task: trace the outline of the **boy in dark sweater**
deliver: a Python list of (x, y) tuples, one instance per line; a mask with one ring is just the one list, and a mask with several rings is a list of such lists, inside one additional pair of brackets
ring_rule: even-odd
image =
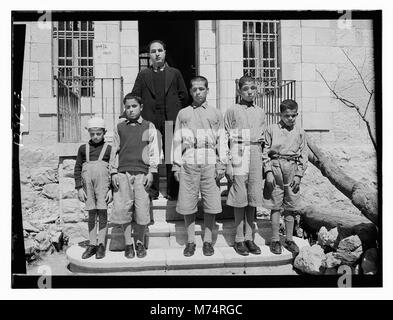
[[(77, 158), (74, 170), (75, 186), (78, 191), (78, 196), (79, 200), (86, 203), (85, 210), (89, 211), (89, 217), (88, 224), (90, 244), (86, 249), (82, 256), (83, 260), (89, 258), (95, 254), (97, 259), (102, 259), (105, 255), (105, 240), (107, 229), (107, 203), (111, 202), (112, 198), (110, 187), (109, 162), (111, 151), (111, 146), (104, 141), (104, 136), (106, 132), (104, 120), (100, 118), (92, 118), (88, 121), (87, 128), (91, 138), (88, 143), (80, 146), (78, 151)], [(99, 220), (98, 243), (97, 247), (97, 215)]]
[[(131, 221), (135, 222), (134, 229), (136, 253), (138, 258), (142, 258), (146, 256), (146, 251), (144, 241), (146, 226), (150, 221), (150, 200), (148, 191), (152, 184), (153, 180), (153, 173), (156, 173), (160, 158), (158, 145), (156, 127), (150, 122), (145, 120), (141, 117), (141, 113), (143, 106), (140, 98), (131, 94), (127, 94), (123, 99), (126, 119), (118, 123), (114, 131), (114, 138), (110, 162), (110, 169), (114, 191), (114, 206), (111, 218), (111, 222), (122, 225), (125, 238), (125, 256), (132, 259), (135, 255), (134, 246), (132, 238), (132, 226)], [(130, 215), (130, 208), (134, 208), (133, 209)]]

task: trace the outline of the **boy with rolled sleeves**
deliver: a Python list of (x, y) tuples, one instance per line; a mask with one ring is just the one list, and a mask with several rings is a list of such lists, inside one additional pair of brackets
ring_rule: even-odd
[(219, 182), (224, 175), (227, 158), (227, 146), (221, 112), (217, 109), (209, 106), (206, 100), (208, 92), (208, 81), (205, 77), (197, 76), (192, 79), (190, 92), (193, 99), (192, 105), (180, 110), (176, 120), (173, 144), (173, 165), (172, 169), (175, 173), (175, 179), (179, 181), (179, 195), (176, 209), (179, 214), (184, 215), (185, 226), (187, 231), (187, 243), (183, 253), (187, 258), (194, 254), (196, 246), (195, 241), (195, 217), (200, 191), (201, 195), (204, 213), (204, 224), (203, 255), (210, 256), (214, 254), (214, 249), (212, 243), (212, 232), (215, 222), (215, 215), (222, 212)]
[(307, 167), (308, 158), (305, 133), (303, 129), (296, 124), (296, 118), (298, 114), (298, 106), (295, 100), (288, 99), (281, 102), (280, 107), (280, 119), (279, 123), (268, 126), (265, 132), (265, 149), (263, 155), (266, 178), (264, 194), (264, 208), (271, 209), (272, 235), (270, 246), (270, 250), (275, 254), (281, 254), (282, 250), (279, 235), (280, 216), (282, 209), (285, 223), (286, 239), (284, 243), (284, 247), (295, 255), (299, 253), (299, 248), (293, 240), (293, 234), (295, 218), (295, 212), (300, 209), (300, 195), (299, 188), (301, 180)]
[[(91, 139), (87, 143), (80, 146), (78, 152), (74, 170), (75, 187), (78, 191), (78, 197), (80, 201), (85, 202), (85, 209), (88, 213), (89, 244), (82, 256), (82, 259), (87, 259), (94, 255), (98, 259), (104, 258), (105, 254), (105, 241), (107, 230), (107, 205), (112, 199), (112, 193), (110, 189), (110, 184), (109, 163), (111, 151), (111, 146), (105, 142), (104, 137), (106, 132), (104, 119), (95, 117), (88, 120), (86, 128), (88, 131)], [(99, 229), (97, 238), (97, 217)]]
[[(140, 98), (131, 94), (127, 94), (124, 98), (123, 102), (126, 119), (117, 124), (114, 131), (114, 138), (110, 163), (110, 169), (114, 191), (113, 198), (114, 204), (111, 222), (122, 225), (125, 238), (125, 257), (130, 259), (135, 256), (134, 243), (135, 242), (136, 256), (141, 259), (147, 255), (144, 241), (146, 228), (150, 221), (150, 200), (148, 191), (153, 181), (152, 173), (157, 172), (157, 168), (159, 161), (159, 150), (155, 126), (150, 122), (143, 119), (141, 113), (143, 106)], [(135, 241), (132, 240), (132, 221), (134, 221), (134, 233)]]
[(253, 239), (253, 230), (256, 211), (256, 207), (262, 206), (263, 202), (261, 189), (263, 188), (262, 167), (262, 151), (264, 139), (265, 121), (265, 114), (262, 108), (254, 104), (257, 89), (254, 78), (248, 76), (244, 76), (239, 79), (239, 86), (241, 101), (227, 110), (224, 117), (225, 128), (229, 142), (229, 159), (226, 172), (228, 180), (231, 184), (228, 194), (227, 205), (234, 207), (234, 213), (236, 230), (236, 234), (234, 248), (239, 255), (260, 254), (261, 250), (255, 243)]

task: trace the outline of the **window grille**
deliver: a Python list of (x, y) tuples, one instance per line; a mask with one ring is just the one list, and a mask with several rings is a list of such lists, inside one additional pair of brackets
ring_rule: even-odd
[(257, 81), (265, 82), (278, 81), (280, 78), (279, 47), (279, 21), (269, 20), (260, 20), (258, 21), (243, 21), (243, 71), (244, 75), (248, 75), (257, 79)]
[(53, 74), (64, 81), (64, 83), (74, 91), (79, 93), (81, 97), (90, 97), (94, 96), (94, 83), (93, 60), (94, 23), (90, 21), (59, 21), (53, 23), (52, 27), (53, 45)]

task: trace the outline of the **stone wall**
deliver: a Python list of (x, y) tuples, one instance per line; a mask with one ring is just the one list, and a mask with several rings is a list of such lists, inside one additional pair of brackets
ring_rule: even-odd
[[(374, 87), (373, 78), (373, 28), (371, 20), (352, 20), (350, 26), (339, 24), (339, 20), (281, 20), (282, 62), (282, 79), (293, 79), (297, 81), (297, 99), (301, 107), (302, 124), (305, 129), (315, 131), (311, 134), (320, 144), (345, 144), (349, 146), (354, 144), (361, 145), (370, 143), (365, 125), (354, 110), (347, 107), (334, 98), (320, 76), (317, 72), (318, 69), (330, 84), (336, 88), (344, 97), (358, 104), (363, 111), (368, 100), (368, 96), (354, 68), (344, 55), (343, 50), (348, 54), (364, 76), (371, 91)], [(375, 128), (375, 107), (372, 100), (368, 113), (368, 118)]]

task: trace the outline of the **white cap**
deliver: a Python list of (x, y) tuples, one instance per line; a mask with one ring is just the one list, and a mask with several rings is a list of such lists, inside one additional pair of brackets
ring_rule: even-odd
[(96, 117), (94, 117), (89, 119), (86, 128), (87, 130), (91, 128), (104, 128), (105, 130), (105, 124), (104, 119)]

